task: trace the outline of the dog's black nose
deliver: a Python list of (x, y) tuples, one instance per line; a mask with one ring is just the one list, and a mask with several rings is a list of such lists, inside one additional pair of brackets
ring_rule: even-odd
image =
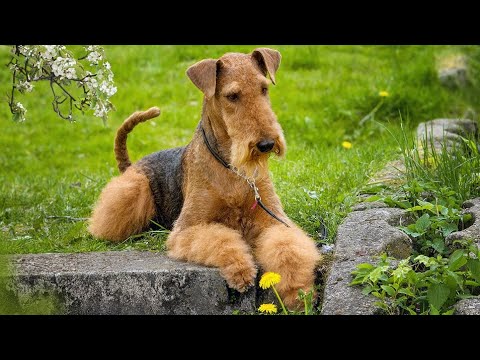
[(265, 152), (269, 152), (273, 147), (275, 143), (274, 140), (270, 139), (265, 139), (267, 140), (263, 140), (257, 143), (256, 145), (260, 152), (265, 153)]

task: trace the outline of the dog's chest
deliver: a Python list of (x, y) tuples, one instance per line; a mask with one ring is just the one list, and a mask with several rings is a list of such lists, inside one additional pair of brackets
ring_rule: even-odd
[(254, 192), (248, 185), (241, 183), (243, 184), (232, 184), (224, 194), (221, 201), (222, 203), (220, 214), (217, 220), (227, 226), (238, 230), (242, 232), (248, 231), (254, 220), (256, 211), (259, 209), (255, 202)]

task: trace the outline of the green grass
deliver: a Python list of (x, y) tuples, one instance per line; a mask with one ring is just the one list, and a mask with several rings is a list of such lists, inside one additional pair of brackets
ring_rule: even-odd
[[(283, 57), (277, 77), (277, 85), (270, 90), (272, 105), (285, 132), (288, 148), (286, 159), (282, 161), (271, 160), (271, 171), (276, 188), (288, 215), (315, 238), (319, 227), (319, 217), (325, 219), (329, 232), (328, 243), (334, 240), (337, 227), (356, 201), (356, 195), (374, 172), (382, 168), (385, 162), (399, 156), (398, 146), (389, 133), (400, 134), (400, 113), (409, 117), (409, 130), (422, 121), (442, 117), (461, 117), (468, 112), (474, 114), (479, 112), (480, 85), (477, 77), (480, 60), (480, 46), (285, 46), (266, 45), (280, 50)], [(33, 92), (19, 99), (28, 108), (27, 123), (13, 123), (5, 97), (10, 91), (11, 75), (6, 67), (0, 66), (0, 94), (5, 95), (0, 104), (0, 165), (0, 250), (8, 253), (75, 252), (111, 250), (130, 248), (162, 250), (164, 236), (154, 233), (115, 245), (94, 239), (86, 233), (86, 223), (51, 216), (88, 217), (98, 194), (111, 177), (118, 174), (112, 148), (115, 131), (121, 122), (134, 111), (157, 105), (162, 109), (161, 117), (137, 127), (129, 139), (130, 157), (135, 160), (154, 151), (187, 144), (199, 120), (202, 96), (185, 74), (186, 68), (198, 60), (218, 57), (228, 51), (249, 52), (257, 46), (106, 46), (106, 56), (112, 65), (118, 91), (111, 99), (118, 111), (112, 113), (106, 126), (94, 116), (77, 114), (77, 123), (69, 123), (58, 118), (51, 108), (50, 93), (47, 84), (38, 84)], [(453, 90), (442, 87), (437, 80), (435, 67), (438, 57), (458, 52), (468, 55), (473, 72), (472, 83), (464, 90)], [(379, 103), (379, 90), (387, 90), (390, 95), (375, 115), (376, 122), (368, 121), (361, 128), (358, 122)], [(9, 62), (9, 47), (0, 47), (0, 65)], [(350, 140), (354, 145), (349, 151), (340, 146), (343, 140)]]

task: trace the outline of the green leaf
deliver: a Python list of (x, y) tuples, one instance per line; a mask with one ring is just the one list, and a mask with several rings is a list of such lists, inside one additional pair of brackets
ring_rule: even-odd
[(371, 264), (367, 263), (361, 263), (356, 266), (358, 270), (359, 269), (372, 269), (375, 267)]
[(381, 285), (381, 287), (388, 295), (392, 297), (395, 296), (395, 291), (393, 287), (386, 285)]
[(431, 267), (433, 265), (437, 264), (435, 258), (428, 257), (424, 255), (419, 255), (413, 259), (416, 261), (423, 264), (427, 267)]
[(382, 199), (382, 197), (378, 195), (373, 195), (375, 196), (371, 196), (364, 201), (368, 202), (372, 202), (377, 201), (381, 199)]
[(435, 205), (427, 201), (422, 201), (421, 199), (417, 199), (418, 204), (425, 207), (429, 209), (433, 209), (434, 206)]
[(454, 307), (453, 309), (451, 309), (447, 311), (442, 313), (442, 315), (453, 315), (455, 311)]
[(404, 294), (411, 297), (413, 297), (416, 295), (408, 288), (403, 288), (398, 290), (398, 293)]
[(364, 283), (365, 281), (365, 277), (361, 276), (363, 277), (357, 277), (349, 283), (349, 286), (359, 285)]
[(431, 224), (430, 217), (428, 214), (424, 214), (417, 220), (415, 224), (416, 228), (417, 231), (424, 234), (430, 225)]
[(450, 223), (442, 227), (442, 234), (445, 238), (446, 237), (452, 233), (458, 230), (458, 229), (457, 225), (453, 223)]
[(408, 235), (414, 238), (416, 238), (422, 235), (422, 234), (414, 230), (409, 229), (408, 227), (400, 226), (399, 229), (406, 233)]
[(368, 285), (366, 286), (362, 289), (362, 293), (363, 295), (367, 295), (374, 290), (375, 290), (375, 287), (371, 286), (372, 285)]
[(464, 300), (462, 299), (469, 299), (477, 297), (473, 295), (468, 293), (461, 293), (457, 295), (458, 299)]
[(433, 315), (440, 315), (440, 313), (438, 309), (436, 307), (431, 304), (430, 305), (430, 314)]
[(406, 201), (393, 201), (396, 206), (403, 209), (408, 209), (412, 207), (412, 204), (409, 202), (405, 200)]
[(476, 259), (468, 259), (467, 264), (467, 266), (471, 273), (474, 279), (478, 282), (480, 282), (480, 260)]
[(465, 250), (460, 249), (453, 252), (450, 257), (448, 266), (451, 271), (454, 271), (460, 268), (466, 264), (467, 260), (464, 255), (465, 254)]
[(434, 205), (430, 203), (426, 202), (422, 202), (421, 200), (418, 200), (419, 203), (424, 203), (419, 206), (414, 206), (407, 209), (407, 211), (413, 212), (418, 211), (422, 211), (426, 210), (431, 211), (434, 207)]
[(386, 304), (382, 302), (375, 302), (374, 305), (386, 311), (388, 311), (388, 307), (387, 304)]
[[(445, 216), (447, 216), (449, 212), (449, 208), (441, 206), (441, 208), (440, 213)], [(440, 207), (440, 206), (441, 205), (437, 206)]]
[(385, 280), (385, 275), (382, 273), (388, 269), (388, 265), (385, 266), (381, 266), (376, 268), (369, 273), (368, 278), (370, 280), (374, 283), (378, 282), (378, 280)]
[(478, 282), (477, 282), (470, 280), (466, 280), (465, 283), (465, 285), (470, 286), (476, 286), (474, 287), (480, 286), (480, 283)]
[(454, 294), (457, 289), (458, 286), (462, 287), (462, 283), (458, 284), (458, 279), (459, 277), (461, 282), (461, 278), (451, 271), (449, 271), (449, 276), (448, 274), (445, 278), (444, 276), (443, 282), (449, 287), (451, 291), (451, 295)]
[[(407, 276), (410, 271), (412, 271), (411, 267), (404, 262), (402, 264), (402, 262), (398, 265), (397, 269), (393, 270), (391, 274), (393, 277), (394, 281), (398, 283), (403, 282), (407, 279)], [(398, 285), (397, 283), (397, 287), (398, 289)]]
[(441, 308), (445, 302), (447, 300), (450, 293), (450, 289), (447, 285), (443, 284), (432, 284), (429, 288), (427, 292), (427, 299), (431, 307), (433, 306), (436, 309), (441, 309)]
[(447, 278), (453, 278), (456, 283), (459, 287), (462, 287), (463, 283), (463, 277), (459, 275), (459, 273), (452, 271), (448, 269), (446, 271), (447, 276), (448, 274)]
[(417, 313), (412, 309), (408, 307), (403, 308), (406, 309), (409, 313), (411, 315), (417, 315)]
[(440, 238), (438, 238), (434, 240), (432, 244), (432, 248), (434, 248), (437, 252), (442, 253), (444, 252), (445, 248), (444, 240)]

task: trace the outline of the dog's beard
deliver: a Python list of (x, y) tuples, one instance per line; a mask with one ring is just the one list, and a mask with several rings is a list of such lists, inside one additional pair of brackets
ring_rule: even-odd
[(241, 142), (243, 143), (232, 142), (231, 155), (231, 162), (241, 173), (250, 178), (251, 177), (258, 179), (260, 179), (268, 175), (268, 159), (273, 154), (280, 158), (284, 156), (286, 149), (285, 141), (282, 135), (275, 139), (275, 143), (272, 151), (265, 153), (259, 151), (256, 146), (257, 141)]

